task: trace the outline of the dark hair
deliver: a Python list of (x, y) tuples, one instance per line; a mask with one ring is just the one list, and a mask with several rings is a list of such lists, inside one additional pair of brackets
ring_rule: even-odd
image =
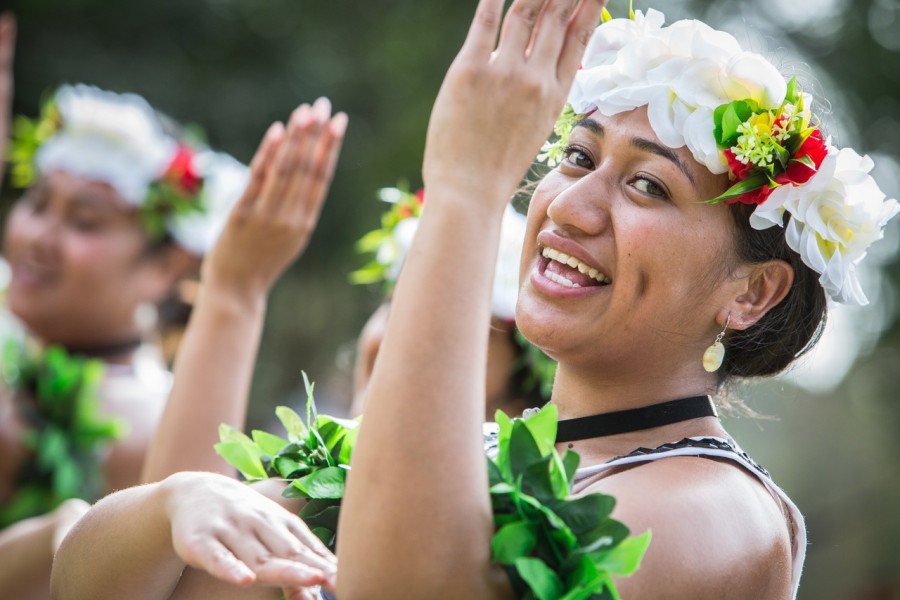
[(737, 202), (728, 207), (736, 225), (735, 253), (738, 260), (751, 263), (761, 263), (775, 259), (788, 263), (794, 271), (793, 284), (784, 299), (765, 314), (757, 323), (745, 330), (730, 330), (723, 340), (726, 350), (724, 361), (719, 373), (721, 384), (733, 377), (753, 377), (774, 375), (784, 370), (795, 359), (811, 349), (821, 335), (825, 323), (827, 303), (824, 290), (818, 281), (820, 275), (805, 264), (797, 253), (790, 249), (785, 238), (785, 229), (779, 227), (757, 230), (750, 227), (749, 216), (757, 206)]

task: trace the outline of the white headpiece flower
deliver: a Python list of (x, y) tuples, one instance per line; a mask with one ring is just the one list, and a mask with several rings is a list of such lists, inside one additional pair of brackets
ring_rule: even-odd
[(205, 150), (198, 151), (166, 133), (159, 117), (146, 100), (134, 94), (119, 94), (81, 84), (59, 88), (42, 112), (41, 119), (35, 123), (20, 116), (14, 124), (14, 139), (10, 150), (13, 183), (21, 187), (29, 186), (38, 174), (57, 169), (111, 185), (126, 202), (140, 211), (143, 221), (152, 237), (170, 233), (176, 242), (192, 252), (203, 254), (211, 248), (228, 212), (247, 184), (247, 168), (230, 157)]
[(682, 20), (665, 27), (663, 14), (651, 9), (645, 15), (635, 10), (632, 19), (606, 19), (594, 32), (570, 92), (567, 105), (554, 130), (555, 141), (546, 143), (538, 158), (553, 166), (562, 159), (569, 134), (577, 121), (594, 111), (610, 116), (646, 105), (649, 123), (662, 143), (675, 149), (686, 145), (696, 160), (715, 174), (728, 173), (733, 183), (729, 190), (708, 202), (739, 202), (758, 205), (750, 222), (756, 230), (782, 224), (785, 210), (792, 216), (785, 233), (788, 244), (808, 266), (821, 274), (820, 281), (829, 297), (841, 303), (867, 304), (855, 271), (869, 244), (882, 237), (885, 223), (899, 211), (896, 200), (886, 198), (869, 174), (873, 162), (848, 149), (839, 150), (831, 145), (812, 122), (811, 98), (800, 90), (794, 78), (787, 82), (775, 67), (761, 55), (742, 50), (734, 37), (695, 20)]
[[(393, 206), (382, 216), (382, 228), (368, 233), (357, 242), (357, 250), (362, 253), (373, 253), (374, 257), (367, 265), (351, 274), (351, 281), (360, 285), (382, 281), (390, 288), (396, 283), (403, 263), (413, 240), (424, 204), (424, 191), (412, 193), (401, 187), (382, 188), (378, 193), (379, 198)], [(495, 270), (492, 297), (492, 315), (506, 321), (514, 321), (519, 284), (518, 280), (520, 259), (525, 235), (526, 217), (508, 205), (502, 219), (500, 245)]]

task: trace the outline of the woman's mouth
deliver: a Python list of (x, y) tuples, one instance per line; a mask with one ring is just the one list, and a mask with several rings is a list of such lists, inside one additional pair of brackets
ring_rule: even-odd
[(574, 257), (550, 247), (544, 247), (541, 254), (545, 260), (540, 262), (540, 272), (549, 280), (568, 288), (576, 288), (607, 285), (612, 282), (606, 274)]

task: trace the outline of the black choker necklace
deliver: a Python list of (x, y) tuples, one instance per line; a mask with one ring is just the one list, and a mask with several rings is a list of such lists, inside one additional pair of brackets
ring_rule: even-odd
[(131, 353), (141, 347), (142, 341), (139, 337), (121, 342), (107, 345), (89, 346), (70, 346), (65, 348), (70, 355), (79, 355), (101, 359), (109, 358)]
[(692, 419), (718, 415), (709, 396), (695, 396), (663, 402), (639, 408), (599, 414), (559, 421), (557, 425), (556, 443), (569, 442), (632, 432), (676, 423)]

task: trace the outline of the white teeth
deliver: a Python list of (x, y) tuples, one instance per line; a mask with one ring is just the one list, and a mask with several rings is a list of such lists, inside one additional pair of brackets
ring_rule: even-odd
[(581, 287), (579, 284), (575, 283), (564, 277), (555, 273), (549, 271), (545, 271), (545, 276), (549, 279), (553, 281), (566, 287), (575, 288)]
[[(586, 274), (591, 278), (601, 283), (610, 283), (610, 279), (596, 269), (587, 265), (576, 258), (549, 247), (544, 247), (542, 251), (543, 256), (550, 259), (573, 268), (577, 268), (579, 272)], [(552, 280), (563, 285), (571, 284), (569, 280), (560, 276), (552, 277), (553, 274), (548, 272), (547, 276)], [(578, 288), (577, 284), (572, 284)], [(557, 280), (562, 279), (562, 281)]]

